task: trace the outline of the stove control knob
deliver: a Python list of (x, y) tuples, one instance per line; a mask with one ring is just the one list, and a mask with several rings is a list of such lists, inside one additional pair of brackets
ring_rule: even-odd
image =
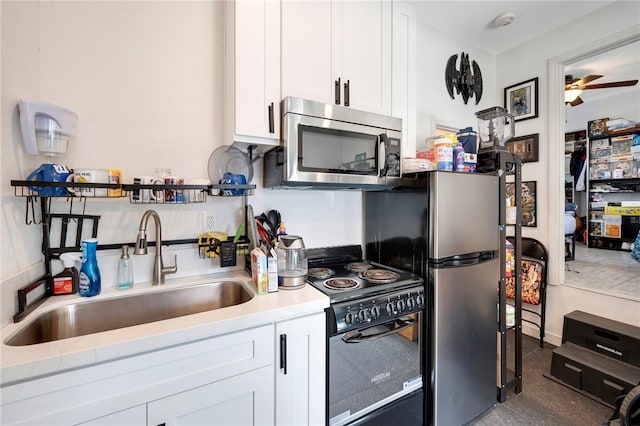
[(416, 302), (418, 306), (422, 306), (424, 303), (424, 296), (421, 294), (420, 294), (416, 296)]
[(403, 311), (405, 308), (405, 301), (401, 299), (397, 301), (397, 307), (398, 311)]
[(347, 325), (351, 325), (353, 323), (354, 315), (352, 312), (347, 312), (345, 315), (345, 322)]
[(375, 305), (371, 308), (371, 317), (372, 319), (376, 319), (379, 318), (381, 312), (379, 307)]
[(363, 322), (367, 319), (367, 315), (365, 310), (364, 309), (360, 309), (357, 314), (358, 319), (362, 322)]
[(407, 306), (411, 311), (415, 306), (415, 301), (413, 297), (409, 297), (407, 300)]
[(385, 307), (386, 312), (390, 315), (392, 315), (395, 309), (394, 302), (388, 302)]

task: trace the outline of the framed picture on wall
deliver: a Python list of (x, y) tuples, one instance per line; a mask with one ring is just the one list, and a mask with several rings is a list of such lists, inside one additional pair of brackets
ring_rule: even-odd
[(515, 122), (538, 117), (538, 77), (504, 88), (504, 101), (505, 109), (515, 117)]
[(509, 152), (520, 156), (522, 163), (533, 162), (538, 162), (538, 148), (539, 134), (525, 135), (527, 136), (516, 137), (506, 142), (506, 146)]
[[(521, 183), (521, 199), (522, 205), (520, 219), (522, 226), (533, 227), (537, 227), (537, 220), (536, 181), (526, 181)], [(515, 183), (506, 183), (506, 197), (513, 197), (510, 205), (515, 206), (515, 191), (514, 193)]]

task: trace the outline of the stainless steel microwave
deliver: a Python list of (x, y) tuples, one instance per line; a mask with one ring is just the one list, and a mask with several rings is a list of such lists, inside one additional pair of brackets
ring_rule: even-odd
[(356, 110), (346, 107), (328, 104), (292, 97), (288, 97), (282, 100), (282, 134), (280, 146), (266, 153), (264, 158), (263, 183), (264, 187), (368, 189), (393, 186), (401, 182), (401, 119), (383, 115)]

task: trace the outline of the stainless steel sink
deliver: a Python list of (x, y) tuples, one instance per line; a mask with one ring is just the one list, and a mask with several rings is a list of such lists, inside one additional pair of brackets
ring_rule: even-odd
[(238, 282), (226, 281), (198, 285), (129, 296), (74, 304), (62, 307), (41, 314), (13, 336), (6, 340), (6, 344), (12, 346), (21, 346), (42, 343), (148, 323), (242, 304), (252, 299), (255, 295)]

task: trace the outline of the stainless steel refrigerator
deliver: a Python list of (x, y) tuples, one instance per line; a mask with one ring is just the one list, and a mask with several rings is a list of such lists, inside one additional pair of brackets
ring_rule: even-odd
[(367, 259), (423, 275), (429, 300), (426, 316), (425, 386), (427, 390), (425, 424), (449, 426), (464, 424), (494, 405), (497, 400), (496, 374), (497, 292), (499, 281), (498, 177), (493, 175), (444, 172), (425, 172), (408, 188), (395, 191), (365, 193), (365, 248)]

